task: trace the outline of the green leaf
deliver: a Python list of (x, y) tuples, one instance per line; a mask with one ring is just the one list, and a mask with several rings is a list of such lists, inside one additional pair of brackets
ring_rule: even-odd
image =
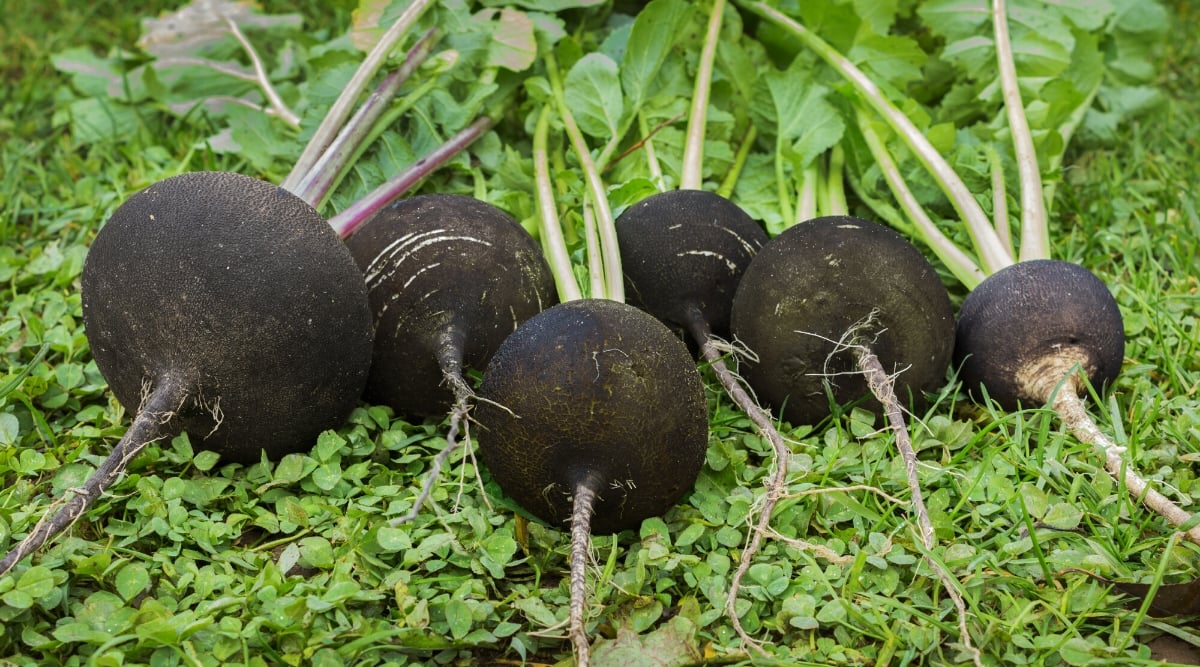
[(627, 99), (630, 113), (636, 113), (648, 95), (650, 87), (689, 18), (690, 4), (681, 0), (652, 0), (639, 12), (632, 25), (624, 54), (621, 59), (620, 80)]
[(872, 76), (877, 82), (886, 81), (899, 88), (903, 88), (907, 84), (920, 79), (923, 75), (922, 68), (928, 56), (912, 38), (872, 34), (860, 37), (846, 55), (861, 68)]
[(54, 589), (54, 580), (53, 573), (50, 569), (43, 566), (34, 566), (24, 571), (18, 579), (13, 589), (5, 593), (0, 599), (9, 606), (21, 609), (27, 609), (32, 606), (40, 599), (50, 594)]
[(17, 444), (19, 440), (20, 430), (20, 423), (16, 416), (8, 412), (0, 414), (0, 446), (13, 446)]
[(306, 537), (299, 541), (301, 559), (309, 566), (320, 569), (327, 569), (333, 566), (334, 560), (334, 553), (332, 545), (328, 540), (322, 537)]
[(300, 481), (308, 472), (310, 466), (315, 467), (315, 461), (302, 454), (288, 454), (283, 457), (275, 469), (272, 482), (276, 484), (289, 484)]
[(523, 612), (528, 619), (543, 627), (549, 628), (557, 625), (559, 621), (553, 612), (548, 609), (543, 601), (539, 598), (523, 598), (515, 600), (512, 604), (516, 608)]
[(317, 460), (321, 462), (329, 462), (337, 453), (341, 451), (346, 444), (346, 440), (334, 430), (326, 430), (319, 435), (314, 449), (314, 453)]
[(1045, 515), (1041, 517), (1041, 522), (1053, 528), (1061, 530), (1073, 530), (1079, 526), (1083, 516), (1082, 511), (1069, 502), (1061, 502), (1051, 505)]
[(599, 53), (590, 53), (575, 63), (564, 79), (564, 93), (567, 104), (582, 131), (590, 136), (607, 140), (617, 134), (624, 107), (623, 96), (615, 62), (607, 56)]
[(203, 472), (210, 471), (219, 461), (220, 455), (216, 452), (209, 450), (204, 450), (195, 454), (193, 461), (193, 465), (199, 470)]
[(406, 550), (412, 546), (412, 541), (408, 532), (400, 529), (388, 526), (381, 526), (377, 532), (376, 539), (380, 547), (386, 551), (395, 552)]
[(78, 91), (89, 97), (105, 97), (123, 101), (125, 88), (123, 84), (124, 78), (112, 59), (99, 57), (88, 47), (75, 47), (52, 55), (50, 61), (58, 71), (71, 75), (71, 82)]
[(74, 139), (82, 144), (92, 144), (108, 141), (118, 142), (131, 138), (136, 132), (139, 122), (136, 112), (131, 108), (104, 97), (97, 97), (74, 101), (68, 106), (67, 110)]
[(876, 33), (885, 35), (895, 20), (898, 8), (898, 0), (853, 0), (855, 14)]
[(461, 639), (469, 632), (472, 624), (471, 608), (465, 601), (455, 598), (448, 600), (445, 606), (445, 616), (450, 628), (451, 636), (455, 639)]
[(509, 535), (502, 533), (493, 533), (480, 544), (481, 547), (492, 560), (498, 564), (505, 565), (509, 562), (516, 553), (518, 545), (516, 541)]
[(700, 523), (692, 523), (680, 533), (675, 542), (676, 547), (681, 547), (688, 546), (694, 543), (707, 532), (707, 527)]
[(778, 140), (794, 157), (796, 168), (807, 167), (818, 156), (840, 141), (845, 129), (845, 125), (836, 109), (825, 98), (829, 89), (812, 82), (811, 75), (798, 60), (786, 71), (772, 71), (760, 76), (762, 91), (755, 98), (769, 101), (771, 105), (759, 104), (753, 109), (767, 124), (775, 126)]
[(147, 568), (139, 563), (131, 563), (121, 568), (117, 574), (115, 584), (118, 594), (127, 601), (131, 600), (149, 587), (150, 583), (150, 577)]
[(943, 37), (950, 43), (979, 33), (984, 29), (990, 29), (990, 8), (986, 0), (927, 0), (919, 4), (917, 13), (932, 33)]
[(641, 635), (627, 623), (618, 628), (616, 639), (598, 639), (592, 655), (592, 663), (598, 667), (680, 667), (701, 663), (705, 658), (696, 636), (697, 624), (690, 618), (679, 614), (655, 630)]

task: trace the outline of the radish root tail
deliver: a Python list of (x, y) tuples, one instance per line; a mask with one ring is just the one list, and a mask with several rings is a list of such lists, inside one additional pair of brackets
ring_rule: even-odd
[[(1114, 479), (1124, 484), (1130, 496), (1161, 516), (1175, 527), (1180, 527), (1192, 521), (1194, 516), (1151, 486), (1122, 456), (1125, 450), (1099, 429), (1087, 411), (1083, 399), (1078, 395), (1079, 383), (1077, 374), (1073, 374), (1052, 394), (1050, 402), (1052, 407), (1075, 438), (1100, 450), (1105, 459), (1105, 468)], [(1182, 533), (1186, 539), (1200, 545), (1200, 526), (1194, 526)]]
[[(866, 344), (852, 344), (857, 363), (864, 375), (871, 393), (882, 407), (905, 469), (907, 481), (910, 490), (912, 510), (915, 517), (925, 560), (935, 572), (956, 608), (958, 629), (963, 648), (969, 652), (975, 665), (982, 667), (980, 651), (973, 645), (967, 624), (968, 611), (958, 588), (959, 582), (933, 555), (936, 539), (935, 531), (926, 508), (918, 476), (918, 461), (907, 426), (903, 408), (895, 393), (893, 378), (887, 373), (879, 359)], [(849, 330), (844, 339), (853, 341), (862, 340), (862, 332), (875, 324), (877, 312), (873, 310), (869, 315)]]
[(763, 535), (770, 529), (770, 520), (775, 506), (785, 493), (789, 459), (791, 452), (769, 415), (748, 393), (722, 359), (720, 351), (712, 336), (707, 336), (701, 344), (701, 351), (720, 382), (733, 401), (741, 408), (759, 432), (771, 445), (774, 452), (775, 466), (766, 482), (767, 492), (756, 523), (749, 536), (749, 544), (742, 552), (738, 567), (731, 581), (726, 603), (726, 612), (741, 640), (748, 646), (765, 654), (759, 642), (750, 637), (742, 625), (736, 611), (736, 604), (741, 584), (761, 544)]
[(586, 571), (589, 556), (590, 528), (597, 492), (585, 481), (576, 486), (571, 522), (570, 602), (568, 634), (572, 642), (576, 661), (576, 667), (587, 667), (590, 663), (590, 645), (585, 626), (584, 615), (587, 596)]
[(161, 441), (169, 436), (170, 426), (187, 396), (187, 392), (177, 382), (167, 381), (161, 383), (145, 396), (138, 414), (128, 430), (109, 455), (81, 487), (68, 490), (69, 497), (56, 501), (57, 510), (53, 509), (40, 519), (30, 532), (0, 560), (0, 577), (8, 573), (19, 562), (78, 521), (102, 494), (122, 477), (130, 462), (151, 443)]

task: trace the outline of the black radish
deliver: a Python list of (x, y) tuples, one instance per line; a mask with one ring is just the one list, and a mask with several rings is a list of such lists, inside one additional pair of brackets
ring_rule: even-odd
[(82, 275), (83, 321), (95, 362), (121, 404), (138, 412), (129, 430), (93, 475), (48, 519), (41, 522), (0, 563), (0, 574), (81, 516), (145, 446), (187, 431), (196, 446), (219, 453), (223, 461), (249, 463), (309, 449), (320, 431), (339, 426), (358, 402), (366, 381), (371, 355), (371, 322), (365, 285), (349, 252), (326, 221), (302, 199), (279, 187), (251, 177), (225, 172), (196, 172), (175, 176), (150, 186), (126, 200), (99, 231), (86, 258)]
[(775, 471), (767, 480), (767, 495), (758, 521), (730, 585), (727, 610), (738, 634), (750, 642), (734, 609), (741, 580), (759, 546), (777, 499), (784, 494), (790, 451), (768, 413), (759, 406), (726, 365), (716, 339), (728, 339), (733, 298), (743, 273), (768, 239), (766, 231), (735, 204), (719, 194), (699, 190), (677, 190), (655, 194), (628, 208), (616, 221), (628, 293), (632, 301), (665, 322), (684, 328), (731, 399), (739, 406), (775, 451)]
[[(680, 189), (656, 194), (628, 208), (615, 223), (629, 299), (667, 324), (682, 327), (734, 403), (741, 408), (775, 453), (774, 470), (766, 482), (766, 495), (755, 527), (730, 584), (726, 607), (737, 634), (753, 646), (736, 613), (737, 591), (768, 526), (774, 506), (785, 491), (790, 450), (769, 415), (746, 390), (726, 364), (717, 341), (728, 338), (732, 301), (743, 272), (769, 237), (763, 228), (727, 197), (737, 179), (740, 165), (728, 172), (720, 188), (724, 195), (703, 190), (704, 150), (710, 88), (724, 13), (724, 1), (718, 0), (712, 6), (694, 82), (680, 174)], [(648, 146), (646, 153), (652, 175), (660, 171)], [(755, 129), (752, 125), (745, 146), (749, 146)]]
[[(943, 385), (952, 353), (955, 323), (948, 293), (932, 266), (910, 242), (887, 227), (852, 216), (830, 215), (796, 223), (771, 240), (751, 262), (733, 299), (732, 332), (752, 353), (746, 379), (758, 395), (794, 423), (814, 423), (832, 412), (830, 402), (841, 404), (866, 398), (865, 405), (884, 415), (906, 470), (918, 535), (927, 549), (934, 543), (934, 532), (919, 484), (916, 456), (906, 424), (903, 404), (923, 405), (924, 393)], [(744, 641), (758, 646), (739, 626), (732, 598), (726, 607)], [(944, 581), (953, 580), (938, 562), (929, 563)], [(735, 576), (735, 584), (748, 571), (749, 560), (743, 559)], [(768, 502), (783, 492), (779, 488)], [(960, 610), (961, 602), (951, 594)]]
[(571, 635), (579, 665), (588, 665), (588, 639), (582, 623), (586, 594), (585, 571), (590, 533), (614, 533), (638, 526), (644, 519), (665, 513), (692, 487), (706, 457), (708, 417), (703, 386), (690, 353), (680, 339), (661, 322), (638, 308), (603, 298), (571, 300), (534, 315), (506, 339), (488, 365), (479, 392), (484, 399), (476, 409), (479, 455), (503, 492), (536, 517), (554, 526), (571, 526)]
[(767, 241), (767, 233), (736, 204), (717, 194), (701, 190), (673, 190), (653, 195), (627, 208), (616, 221), (628, 301), (646, 310), (666, 323), (682, 327), (699, 344), (712, 335), (727, 338), (733, 297), (742, 274), (756, 253)]
[(401, 415), (409, 418), (444, 415), (454, 403), (464, 403), (472, 392), (463, 374), (466, 368), (483, 369), (503, 340), (525, 320), (557, 301), (553, 277), (536, 241), (511, 216), (491, 204), (469, 196), (453, 194), (426, 194), (394, 202), (373, 216), (345, 241), (365, 277), (376, 331), (372, 367), (366, 390), (366, 399), (391, 406)]
[[(947, 292), (930, 263), (908, 240), (885, 226), (851, 216), (824, 216), (790, 227), (762, 248), (744, 274), (732, 304), (732, 334), (754, 354), (744, 376), (757, 395), (794, 424), (813, 424), (830, 414), (830, 402), (844, 404), (871, 396), (868, 380), (861, 371), (856, 350), (865, 344), (895, 379), (900, 398), (921, 406), (924, 392), (943, 386), (954, 341), (954, 317)], [(880, 404), (871, 397), (865, 405), (878, 411)]]
[(1120, 310), (1104, 282), (1079, 264), (1055, 260), (1030, 260), (1011, 265), (991, 275), (967, 295), (959, 311), (955, 357), (964, 387), (978, 397), (980, 388), (1007, 410), (1047, 404), (1060, 383), (1067, 382), (1067, 390), (1078, 392), (1085, 389), (1073, 369), (1080, 369), (1090, 384), (1100, 390), (1117, 378), (1124, 358), (1124, 327)]
[[(528, 320), (502, 344), (486, 370), (479, 392), (488, 399), (477, 407), (479, 454), (504, 493), (541, 520), (557, 527), (568, 523), (604, 535), (635, 527), (646, 518), (663, 514), (689, 490), (703, 463), (707, 441), (707, 415), (702, 384), (690, 355), (680, 340), (655, 318), (629, 305), (605, 299), (581, 299), (554, 306)], [(583, 513), (583, 523), (573, 521)]]
[[(531, 514), (553, 526), (570, 525), (571, 546), (569, 634), (578, 666), (589, 665), (589, 639), (585, 628), (586, 568), (591, 533), (612, 533), (635, 527), (646, 518), (663, 514), (691, 489), (704, 462), (707, 448), (708, 416), (704, 385), (688, 348), (666, 325), (642, 310), (611, 297), (603, 288), (613, 282), (621, 289), (619, 249), (601, 252), (600, 244), (617, 240), (613, 228), (588, 235), (588, 255), (605, 257), (599, 268), (609, 279), (593, 283), (601, 290), (581, 299), (560, 227), (550, 179), (547, 151), (549, 112), (544, 109), (539, 116), (532, 144), (542, 235), (555, 282), (565, 301), (528, 318), (500, 346), (485, 369), (476, 410), (478, 453), (501, 490)], [(587, 149), (564, 102), (557, 107), (573, 145)], [(603, 226), (613, 226), (605, 199), (598, 197), (591, 202)], [(550, 57), (551, 86), (561, 100), (561, 85)], [(598, 174), (592, 171), (587, 178), (598, 186)], [(585, 171), (595, 168), (584, 159)]]
[(465, 375), (467, 367), (482, 370), (501, 343), (526, 319), (558, 301), (553, 277), (537, 242), (511, 216), (491, 204), (469, 196), (453, 194), (426, 194), (396, 202), (372, 215), (346, 242), (365, 276), (376, 331), (372, 366), (366, 390), (367, 401), (389, 405), (406, 419), (450, 414), (446, 445), (435, 459), (425, 483), (410, 512), (392, 523), (399, 524), (415, 518), (431, 491), (445, 461), (458, 445), (457, 436), (471, 406), (473, 391)]
[[(1091, 387), (1101, 392), (1118, 377), (1124, 358), (1124, 323), (1119, 307), (1104, 282), (1087, 269), (1075, 263), (1035, 258), (1013, 264), (990, 275), (969, 294), (960, 309), (955, 355), (962, 368), (963, 385), (977, 400), (987, 396), (1006, 409), (1049, 404), (1076, 438), (1101, 450), (1107, 472), (1125, 486), (1129, 494), (1176, 526), (1191, 524), (1194, 516), (1154, 488), (1122, 457), (1123, 449), (1098, 427), (1088, 413), (1082, 398)], [(1200, 527), (1192, 527), (1182, 532), (1191, 542), (1200, 543)]]

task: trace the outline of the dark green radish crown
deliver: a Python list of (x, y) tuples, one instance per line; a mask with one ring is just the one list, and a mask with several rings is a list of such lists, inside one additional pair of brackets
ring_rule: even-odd
[(133, 412), (151, 389), (162, 383), (180, 383), (186, 396), (177, 413), (196, 446), (218, 452), (226, 461), (257, 462), (264, 450), (270, 459), (311, 448), (320, 432), (340, 425), (360, 399), (370, 363), (371, 325), (365, 286), (348, 250), (324, 219), (302, 199), (272, 184), (230, 172), (195, 172), (166, 179), (128, 198), (102, 227), (88, 253), (82, 273), (83, 321), (95, 361), (119, 401)]
[(553, 278), (537, 242), (513, 218), (495, 206), (469, 196), (450, 194), (427, 194), (399, 201), (378, 212), (346, 241), (366, 278), (376, 330), (374, 360), (366, 394), (369, 400), (390, 405), (404, 416), (445, 415), (455, 398), (446, 380), (446, 371), (460, 376), (466, 366), (482, 369), (505, 338), (525, 320), (558, 301)]
[(1086, 268), (1074, 263), (1055, 260), (1029, 260), (1010, 265), (987, 278), (969, 294), (961, 306), (956, 334), (955, 364), (961, 364), (960, 377), (966, 390), (977, 394), (981, 385), (1004, 409), (1016, 409), (1020, 403), (1039, 406), (1049, 400), (1043, 379), (1056, 384), (1075, 363), (1082, 367), (1092, 385), (1101, 390), (1120, 374), (1125, 344), (1123, 321), (1118, 305), (1104, 283)]
[[(894, 231), (876, 223), (848, 216), (829, 216), (810, 220), (790, 227), (763, 247), (745, 272), (733, 301), (732, 334), (756, 356), (742, 372), (760, 399), (783, 411), (781, 416), (795, 424), (818, 422), (831, 412), (826, 387), (831, 387), (834, 402), (844, 404), (870, 395), (869, 389), (847, 344), (867, 343), (889, 373), (895, 373), (897, 395), (922, 404), (922, 392), (935, 390), (944, 383), (954, 340), (954, 317), (947, 292), (930, 263), (910, 242)], [(878, 410), (873, 399), (865, 405)], [(871, 323), (853, 331), (870, 317)]]
[(663, 514), (692, 487), (706, 456), (708, 422), (703, 386), (694, 362), (683, 344), (663, 323), (631, 305), (602, 299), (573, 300), (548, 309), (528, 320), (502, 345), (485, 371), (476, 413), (479, 454), (504, 493), (536, 517), (562, 528), (571, 516), (575, 485), (590, 478), (598, 483), (599, 496), (591, 529), (594, 534), (613, 533), (636, 526), (646, 518)]
[(739, 280), (755, 254), (768, 240), (766, 232), (738, 206), (722, 196), (703, 190), (674, 190), (653, 195), (628, 208), (615, 222), (629, 301), (668, 323), (688, 328), (694, 324), (690, 320), (697, 316), (718, 336), (728, 337), (731, 304)]

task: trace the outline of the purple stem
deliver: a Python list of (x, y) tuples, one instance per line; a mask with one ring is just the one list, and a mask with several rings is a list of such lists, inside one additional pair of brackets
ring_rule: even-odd
[(401, 87), (428, 57), (438, 36), (437, 28), (431, 28), (420, 38), (408, 52), (402, 65), (387, 75), (359, 108), (309, 171), (302, 176), (293, 193), (318, 208), (336, 185), (348, 165), (361, 150), (366, 139), (371, 136), (377, 122), (387, 110)]
[(389, 203), (414, 187), (418, 183), (480, 137), (495, 122), (490, 116), (481, 116), (430, 153), (417, 161), (330, 219), (329, 223), (342, 239), (347, 238), (362, 224)]

